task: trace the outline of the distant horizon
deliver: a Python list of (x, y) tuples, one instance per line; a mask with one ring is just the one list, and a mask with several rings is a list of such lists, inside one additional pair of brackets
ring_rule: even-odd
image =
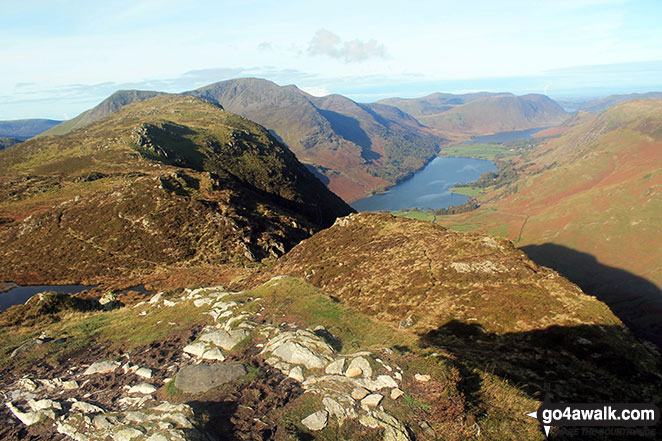
[[(347, 97), (358, 103), (369, 103), (388, 98), (415, 99), (438, 93), (456, 94), (456, 95), (485, 92), (492, 93), (511, 93), (518, 96), (529, 94), (540, 94), (545, 95), (556, 101), (583, 103), (604, 98), (611, 95), (642, 94), (656, 92), (662, 92), (662, 85), (656, 88), (638, 87), (627, 88), (621, 87), (600, 87), (588, 88), (574, 91), (570, 90), (562, 91), (558, 94), (547, 93), (543, 90), (527, 90), (491, 88), (473, 88), (421, 91), (422, 84), (412, 83), (405, 83), (398, 86), (379, 86), (383, 91), (360, 92), (347, 85), (339, 91), (332, 91), (324, 90), (325, 94), (320, 94), (321, 90), (309, 87), (301, 86), (293, 82), (280, 82), (259, 76), (249, 75), (227, 78), (203, 84), (199, 86), (177, 90), (170, 90), (151, 87), (134, 87), (142, 84), (104, 84), (89, 87), (98, 93), (78, 97), (74, 91), (68, 91), (59, 98), (55, 96), (39, 101), (34, 99), (24, 103), (13, 103), (20, 109), (24, 109), (20, 116), (12, 117), (8, 114), (0, 113), (0, 120), (5, 121), (29, 119), (45, 119), (61, 121), (71, 119), (101, 103), (115, 93), (122, 90), (149, 90), (175, 94), (182, 93), (212, 84), (225, 81), (244, 78), (257, 78), (270, 81), (282, 87), (292, 85), (307, 93), (316, 96), (324, 96), (332, 94), (339, 94)], [(41, 114), (36, 111), (31, 114), (30, 109), (41, 107), (47, 109), (51, 106), (58, 108), (65, 107), (71, 110), (58, 116), (57, 110), (45, 110)], [(500, 80), (505, 83), (521, 80), (505, 78)], [(141, 83), (145, 86), (154, 85), (159, 81)], [(388, 90), (399, 90), (403, 93), (389, 93)], [(467, 80), (467, 84), (477, 82), (481, 80)], [(462, 80), (455, 82), (447, 81), (446, 83), (459, 84)], [(0, 110), (5, 109), (1, 101)], [(81, 89), (86, 86), (78, 85)]]
[(527, 0), (479, 1), (459, 3), (454, 0), (422, 0), (404, 8), (400, 2), (377, 0), (331, 2), (294, 0), (276, 3), (263, 0), (176, 2), (172, 0), (117, 0), (105, 2), (27, 0), (4, 3), (0, 21), (0, 59), (5, 67), (0, 72), (0, 120), (34, 118), (69, 119), (92, 107), (118, 89), (154, 90), (177, 93), (226, 79), (255, 75), (281, 84), (294, 84), (313, 95), (341, 94), (359, 102), (372, 102), (387, 97), (417, 97), (436, 92), (488, 91), (544, 94), (556, 99), (581, 98), (662, 90), (662, 29), (658, 22), (662, 12), (662, 2), (655, 0), (552, 0), (533, 3)]

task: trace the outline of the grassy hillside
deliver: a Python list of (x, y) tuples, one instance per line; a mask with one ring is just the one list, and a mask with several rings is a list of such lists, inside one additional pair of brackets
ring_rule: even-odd
[(335, 218), (353, 211), (341, 199), (327, 190), (295, 157), (290, 151), (260, 126), (222, 109), (216, 104), (200, 98), (167, 95), (131, 104), (89, 126), (62, 136), (42, 136), (0, 152), (0, 186), (2, 221), (0, 225), (0, 279), (26, 283), (96, 280), (142, 275), (170, 267), (234, 264), (240, 266), (282, 254), (311, 233), (332, 224)]
[(378, 101), (378, 103), (396, 107), (416, 118), (431, 115), (435, 115), (478, 99), (495, 96), (504, 95), (512, 95), (507, 93), (478, 92), (478, 93), (457, 94), (443, 93), (435, 93), (419, 98), (406, 99), (400, 98), (389, 98)]
[(114, 93), (109, 97), (93, 108), (82, 113), (73, 119), (62, 122), (49, 130), (43, 133), (43, 135), (62, 135), (90, 124), (116, 111), (122, 107), (136, 101), (140, 101), (164, 94), (161, 92), (130, 90), (122, 90)]
[(659, 189), (662, 184), (662, 100), (648, 99), (629, 102), (612, 107), (595, 119), (590, 119), (571, 129), (561, 137), (549, 140), (532, 152), (514, 160), (515, 165), (526, 171), (522, 177), (506, 188), (480, 196), (482, 207), (476, 211), (448, 217), (437, 217), (438, 221), (453, 228), (488, 232), (510, 238), (537, 262), (555, 268), (589, 293), (606, 302), (616, 314), (640, 334), (661, 344), (662, 302), (662, 269), (660, 265), (662, 259), (659, 229), (659, 215), (662, 211), (662, 199)]
[(188, 93), (218, 102), (226, 109), (258, 122), (268, 128), (287, 144), (301, 161), (312, 166), (318, 174), (322, 176), (331, 190), (349, 201), (396, 182), (421, 167), (437, 153), (440, 145), (444, 140), (419, 124), (411, 116), (384, 105), (361, 105), (339, 95), (316, 98), (292, 86), (279, 86), (266, 80), (247, 78), (216, 83)]
[(615, 95), (610, 95), (604, 98), (597, 100), (595, 100), (583, 105), (581, 109), (588, 112), (596, 113), (600, 113), (609, 108), (621, 103), (639, 99), (650, 98), (662, 98), (662, 92), (650, 92), (646, 93), (639, 93)]
[(557, 125), (562, 123), (570, 117), (559, 105), (545, 95), (530, 94), (521, 96), (503, 95), (481, 98), (434, 115), (427, 115), (419, 117), (419, 121), (423, 124), (443, 131), (476, 135), (520, 130)]
[(24, 140), (35, 136), (61, 123), (61, 121), (58, 121), (46, 119), (25, 119), (21, 120), (0, 121), (0, 137), (12, 138), (16, 138), (20, 140)]
[[(659, 357), (633, 338), (608, 308), (550, 269), (536, 265), (508, 241), (475, 234), (450, 231), (427, 222), (378, 214), (362, 213), (338, 220), (334, 226), (304, 241), (279, 260), (269, 274), (289, 274), (304, 279), (341, 303), (390, 325), (418, 335), (421, 344), (441, 353), (440, 358), (455, 360), (469, 372), (482, 369), (506, 379), (531, 396), (537, 396), (547, 382), (555, 395), (569, 401), (601, 393), (617, 397), (636, 396), (638, 383), (659, 368)], [(641, 365), (626, 367), (630, 360), (647, 360)], [(631, 346), (642, 357), (625, 355)], [(597, 387), (608, 381), (609, 388)], [(591, 359), (589, 353), (601, 354)]]

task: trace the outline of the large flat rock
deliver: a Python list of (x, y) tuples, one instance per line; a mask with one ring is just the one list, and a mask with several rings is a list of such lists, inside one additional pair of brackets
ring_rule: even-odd
[(180, 370), (175, 379), (175, 386), (179, 389), (186, 393), (199, 393), (207, 391), (245, 375), (247, 371), (244, 365), (240, 363), (220, 363), (216, 364), (205, 364), (185, 366)]

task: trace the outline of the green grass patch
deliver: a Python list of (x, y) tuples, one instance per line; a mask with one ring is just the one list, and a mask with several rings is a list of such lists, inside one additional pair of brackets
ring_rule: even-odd
[(183, 392), (174, 385), (175, 382), (174, 379), (167, 383), (165, 390), (167, 396), (171, 397), (179, 395)]
[(474, 158), (488, 160), (493, 160), (498, 157), (505, 158), (515, 156), (517, 150), (510, 146), (502, 144), (457, 144), (448, 147), (443, 150), (443, 152), (446, 156)]
[(350, 352), (377, 347), (391, 347), (397, 345), (413, 346), (416, 340), (415, 336), (405, 332), (400, 332), (380, 323), (361, 313), (352, 310), (335, 301), (316, 288), (296, 278), (286, 278), (272, 281), (252, 290), (246, 292), (247, 296), (263, 298), (262, 304), (267, 306), (266, 314), (271, 316), (272, 322), (295, 320), (305, 327), (313, 328), (321, 324), (334, 335), (341, 340), (341, 352)]

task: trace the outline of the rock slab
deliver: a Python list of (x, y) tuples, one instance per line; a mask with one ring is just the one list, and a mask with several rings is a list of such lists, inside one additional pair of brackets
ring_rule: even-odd
[(245, 366), (240, 363), (220, 363), (216, 364), (205, 364), (185, 366), (180, 370), (175, 379), (175, 386), (179, 389), (186, 393), (199, 393), (207, 391), (241, 377), (247, 373)]

